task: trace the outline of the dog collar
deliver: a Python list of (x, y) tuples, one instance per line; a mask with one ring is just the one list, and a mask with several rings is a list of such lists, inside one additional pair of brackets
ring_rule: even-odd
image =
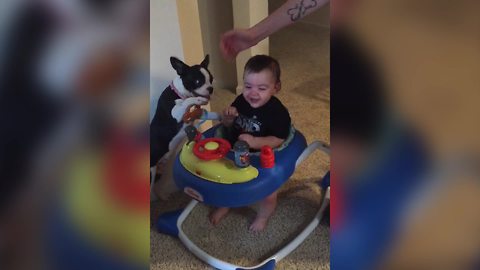
[(176, 93), (178, 97), (179, 97), (183, 100), (187, 98), (185, 97), (179, 93), (178, 89), (175, 87), (173, 82), (173, 80), (170, 84), (171, 89)]

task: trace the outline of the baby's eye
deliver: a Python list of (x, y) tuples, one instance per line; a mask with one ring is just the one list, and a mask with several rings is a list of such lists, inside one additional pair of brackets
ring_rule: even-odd
[(267, 89), (265, 88), (258, 88), (262, 91), (265, 91)]
[(249, 89), (253, 88), (252, 87), (248, 85), (246, 86), (244, 87), (248, 89)]

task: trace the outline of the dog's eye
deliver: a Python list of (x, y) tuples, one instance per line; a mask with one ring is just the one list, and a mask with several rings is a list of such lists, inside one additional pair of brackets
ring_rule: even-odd
[(195, 82), (196, 85), (199, 85), (200, 83), (199, 79), (198, 81), (197, 79)]

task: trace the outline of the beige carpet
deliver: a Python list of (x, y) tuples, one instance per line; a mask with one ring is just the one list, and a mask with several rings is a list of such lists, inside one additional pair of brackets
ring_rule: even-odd
[[(266, 230), (260, 233), (252, 233), (248, 231), (248, 225), (255, 216), (255, 206), (235, 209), (216, 228), (210, 225), (207, 218), (209, 208), (203, 205), (195, 209), (185, 222), (183, 228), (193, 241), (212, 255), (235, 264), (250, 266), (256, 264), (275, 252), (296, 235), (313, 217), (320, 204), (321, 191), (316, 183), (328, 170), (330, 163), (328, 156), (317, 151), (302, 164), (288, 182), (281, 188), (277, 211), (271, 219)], [(329, 29), (311, 24), (298, 23), (270, 36), (271, 55), (279, 60), (282, 68), (283, 89), (278, 96), (289, 110), (294, 124), (305, 136), (308, 143), (318, 139), (329, 143), (330, 137), (329, 41)], [(196, 269), (212, 269), (193, 256), (181, 243), (178, 239), (158, 233), (152, 227), (151, 234), (151, 269), (165, 270)], [(329, 227), (322, 223), (294, 252), (279, 262), (276, 269), (330, 269), (329, 262), (330, 245), (329, 240)], [(152, 224), (160, 213), (184, 207), (190, 199), (179, 191), (167, 202), (155, 202), (151, 204)], [(217, 89), (212, 100), (212, 111), (219, 111), (234, 100), (234, 94), (226, 90)]]

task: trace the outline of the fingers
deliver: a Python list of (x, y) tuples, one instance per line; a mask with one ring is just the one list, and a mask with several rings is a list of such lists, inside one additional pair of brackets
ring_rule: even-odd
[(231, 109), (235, 107), (228, 107), (223, 111), (223, 115), (225, 118), (232, 117), (234, 114), (234, 110), (237, 110), (235, 109)]
[(236, 108), (232, 106), (230, 107), (228, 107), (225, 111), (225, 115), (231, 117), (236, 117), (238, 116), (238, 112)]
[(226, 108), (222, 113), (222, 123), (227, 126), (230, 126), (233, 122), (235, 118), (236, 117), (238, 116), (238, 112), (236, 108), (231, 106), (231, 107)]
[(222, 37), (220, 43), (220, 48), (222, 55), (226, 60), (230, 61), (234, 60), (238, 53), (238, 50), (235, 50), (235, 38), (236, 32), (235, 30), (231, 30), (222, 35)]
[(238, 138), (239, 140), (248, 141), (248, 140), (250, 136), (249, 134), (240, 134)]
[(228, 41), (222, 41), (220, 44), (220, 48), (223, 58), (227, 60), (228, 61), (233, 61), (237, 55), (232, 48), (231, 43), (230, 45)]
[(241, 140), (247, 142), (247, 143), (252, 149), (252, 142), (253, 136), (249, 134), (245, 133), (238, 135), (238, 140)]
[(236, 108), (232, 107), (230, 107), (227, 113), (227, 116), (233, 120), (234, 119), (238, 116), (238, 112), (237, 112)]

